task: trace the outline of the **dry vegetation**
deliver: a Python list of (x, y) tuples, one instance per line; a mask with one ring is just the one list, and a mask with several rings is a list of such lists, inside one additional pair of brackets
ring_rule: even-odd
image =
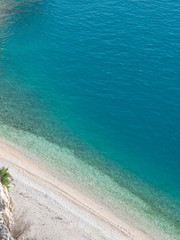
[(11, 230), (11, 233), (14, 239), (19, 240), (24, 239), (28, 239), (23, 237), (25, 236), (27, 231), (29, 231), (30, 227), (30, 223), (25, 220), (26, 211), (24, 211), (20, 213), (16, 213), (14, 217), (14, 224)]

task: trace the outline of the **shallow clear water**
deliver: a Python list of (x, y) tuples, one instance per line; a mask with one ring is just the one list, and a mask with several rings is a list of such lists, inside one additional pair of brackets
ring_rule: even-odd
[[(66, 178), (70, 178), (86, 190), (91, 189), (91, 194), (97, 197), (120, 216), (122, 205), (124, 212), (136, 216), (136, 222), (140, 221), (143, 216), (155, 229), (164, 228), (169, 234), (168, 239), (178, 239), (180, 226), (180, 132), (179, 128), (180, 114), (180, 41), (180, 14), (178, 1), (118, 1), (114, 0), (106, 1), (75, 1), (41, 0), (37, 1), (19, 0), (0, 0), (0, 108), (1, 136), (13, 141), (44, 159), (62, 175)], [(103, 194), (108, 196), (104, 201)]]

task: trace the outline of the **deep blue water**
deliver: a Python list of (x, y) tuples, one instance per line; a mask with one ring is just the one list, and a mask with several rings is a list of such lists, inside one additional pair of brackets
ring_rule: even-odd
[[(77, 1), (41, 0), (37, 1), (19, 0), (0, 0), (0, 105), (1, 103), (0, 118), (1, 123), (42, 137), (51, 143), (68, 148), (79, 158), (90, 165), (94, 166), (120, 184), (119, 173), (124, 172), (153, 189), (155, 193), (171, 199), (173, 211), (180, 212), (180, 67), (180, 3), (176, 0), (172, 1), (168, 0), (162, 1), (153, 0), (149, 1), (111, 0)], [(179, 229), (180, 219), (177, 215), (173, 221)], [(131, 183), (126, 183), (129, 190), (134, 191)], [(135, 193), (142, 196), (143, 192), (139, 190)], [(155, 199), (150, 203), (156, 206)], [(151, 195), (149, 190), (146, 200)]]

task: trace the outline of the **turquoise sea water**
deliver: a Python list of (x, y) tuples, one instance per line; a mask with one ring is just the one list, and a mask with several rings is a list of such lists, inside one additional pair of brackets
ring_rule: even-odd
[(70, 179), (73, 183), (89, 192), (93, 198), (97, 198), (114, 211), (117, 216), (125, 215), (130, 222), (143, 230), (151, 233), (155, 238), (158, 231), (158, 239), (180, 239), (180, 86), (180, 5), (177, 0), (173, 1), (167, 0), (161, 2), (156, 0), (148, 1), (141, 0), (137, 1), (111, 0), (107, 1), (23, 0), (0, 0), (0, 131), (0, 135), (34, 153), (56, 170), (56, 174), (63, 176), (65, 181)]

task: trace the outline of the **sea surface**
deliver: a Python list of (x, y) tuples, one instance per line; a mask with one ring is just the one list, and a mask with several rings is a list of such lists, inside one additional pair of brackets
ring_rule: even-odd
[(180, 2), (176, 0), (151, 1), (141, 0), (72, 0), (0, 0), (0, 136), (22, 147), (38, 156), (40, 163), (45, 164), (54, 169), (53, 173), (79, 188), (108, 207), (116, 214), (142, 230), (152, 235), (152, 239), (180, 239)]

